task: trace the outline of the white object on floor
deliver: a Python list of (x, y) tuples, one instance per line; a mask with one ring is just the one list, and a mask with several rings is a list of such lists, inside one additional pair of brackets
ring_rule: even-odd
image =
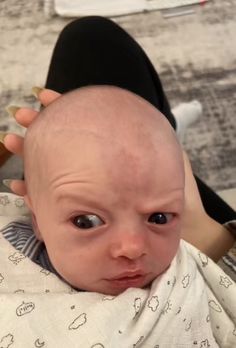
[(123, 15), (132, 13), (136, 13), (145, 11), (149, 11), (172, 8), (182, 6), (194, 4), (201, 4), (209, 0), (98, 0), (100, 1), (94, 0), (45, 0), (45, 13), (50, 10), (49, 2), (54, 3), (54, 9), (57, 14), (61, 16), (69, 17), (80, 16), (92, 15), (111, 16)]
[(202, 105), (199, 101), (195, 100), (192, 101), (187, 103), (182, 103), (172, 109), (172, 113), (174, 114), (176, 121), (177, 125), (177, 129), (176, 129), (179, 140), (182, 141), (184, 137), (186, 129), (200, 118), (202, 114)]

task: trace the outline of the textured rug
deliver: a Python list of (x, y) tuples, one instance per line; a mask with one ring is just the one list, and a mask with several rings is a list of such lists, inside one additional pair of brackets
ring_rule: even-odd
[[(235, 84), (232, 79), (236, 80), (236, 69), (231, 70), (217, 69), (202, 72), (196, 69), (191, 65), (184, 69), (177, 65), (174, 67), (167, 67), (162, 73), (162, 79), (164, 83), (169, 100), (177, 104), (183, 100), (197, 99), (203, 104), (203, 116), (195, 125), (188, 129), (184, 141), (184, 145), (192, 160), (193, 169), (198, 175), (212, 186), (216, 190), (222, 190), (236, 187), (236, 118), (235, 114), (236, 106), (236, 91)], [(173, 80), (178, 81), (178, 85), (173, 86)], [(186, 78), (186, 69), (189, 75)]]

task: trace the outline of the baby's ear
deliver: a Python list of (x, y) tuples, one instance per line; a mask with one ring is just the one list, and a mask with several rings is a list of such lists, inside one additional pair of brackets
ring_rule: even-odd
[(43, 238), (39, 229), (37, 221), (35, 216), (32, 212), (32, 226), (35, 234), (38, 240), (43, 241)]
[(38, 240), (43, 241), (43, 239), (40, 231), (38, 225), (36, 217), (34, 213), (31, 201), (28, 195), (26, 195), (28, 194), (24, 195), (24, 199), (25, 203), (30, 211), (31, 211), (32, 226), (35, 234)]
[(24, 201), (29, 210), (32, 212), (33, 208), (32, 210), (32, 207), (31, 201), (28, 195), (26, 194), (23, 196), (24, 200)]

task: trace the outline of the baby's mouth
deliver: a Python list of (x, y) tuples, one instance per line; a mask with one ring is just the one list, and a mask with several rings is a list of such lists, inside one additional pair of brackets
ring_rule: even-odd
[(141, 270), (138, 270), (134, 271), (128, 271), (120, 273), (119, 275), (110, 279), (111, 280), (117, 280), (129, 278), (134, 278), (140, 276), (144, 276), (145, 274), (145, 272)]
[(120, 275), (114, 278), (110, 279), (108, 279), (109, 282), (112, 286), (120, 288), (136, 287), (140, 287), (144, 286), (146, 280), (147, 274), (146, 274), (142, 272), (136, 272), (132, 274), (127, 272), (125, 273)]

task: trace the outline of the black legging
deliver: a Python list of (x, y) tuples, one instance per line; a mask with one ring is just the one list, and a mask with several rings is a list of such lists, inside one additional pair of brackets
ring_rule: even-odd
[[(46, 87), (62, 93), (84, 86), (93, 85), (114, 85), (131, 91), (141, 96), (147, 100), (160, 110), (167, 118), (173, 127), (176, 128), (176, 123), (163, 89), (158, 75), (146, 54), (143, 50), (133, 38), (119, 26), (110, 20), (102, 17), (92, 16), (75, 20), (66, 26), (61, 33), (56, 44), (51, 61), (46, 83)], [(202, 200), (207, 213), (217, 221), (222, 223), (236, 218), (236, 214), (231, 207), (230, 207), (204, 183), (195, 176)]]

